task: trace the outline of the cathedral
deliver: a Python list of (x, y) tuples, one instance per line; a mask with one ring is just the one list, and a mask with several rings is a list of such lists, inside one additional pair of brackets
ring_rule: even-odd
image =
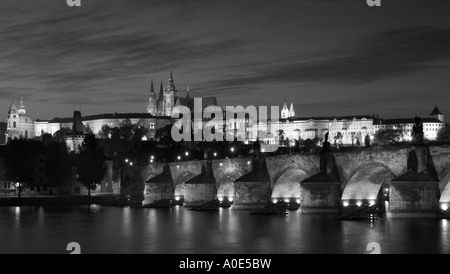
[[(193, 110), (194, 106), (194, 98), (190, 97), (189, 85), (187, 88), (185, 97), (179, 96), (179, 92), (175, 86), (173, 76), (173, 72), (171, 71), (167, 87), (163, 88), (162, 81), (159, 92), (157, 96), (154, 89), (153, 79), (151, 82), (150, 92), (147, 107), (147, 112), (135, 113), (109, 113), (85, 116), (79, 115), (83, 125), (88, 128), (99, 137), (101, 129), (105, 125), (112, 127), (119, 127), (124, 121), (128, 120), (133, 124), (139, 124), (149, 129), (148, 138), (152, 139), (158, 129), (174, 123), (174, 119), (171, 118), (173, 108), (177, 106), (185, 106)], [(59, 130), (63, 129), (73, 129), (74, 118), (56, 118), (49, 120), (33, 120), (27, 113), (22, 97), (18, 105), (13, 100), (9, 109), (7, 119), (6, 140), (23, 138), (28, 139), (39, 137), (47, 133), (53, 135)], [(217, 97), (202, 97), (202, 109), (212, 105), (218, 105)], [(146, 102), (144, 101), (144, 107)]]
[[(153, 116), (171, 116), (173, 108), (177, 106), (185, 106), (189, 108), (193, 111), (194, 103), (194, 98), (191, 98), (190, 95), (189, 84), (187, 87), (186, 92), (186, 96), (184, 97), (179, 96), (179, 92), (175, 86), (173, 77), (173, 73), (171, 70), (170, 75), (167, 87), (163, 88), (162, 81), (160, 87), (159, 93), (157, 96), (154, 87), (153, 79), (151, 82), (151, 85), (149, 93), (149, 100), (147, 108), (148, 113)], [(217, 97), (202, 97), (202, 109), (206, 108), (207, 106), (218, 105)]]

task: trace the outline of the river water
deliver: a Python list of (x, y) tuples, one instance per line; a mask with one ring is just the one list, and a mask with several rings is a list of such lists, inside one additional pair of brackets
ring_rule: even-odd
[(182, 207), (176, 207), (172, 209), (147, 209), (124, 207), (125, 208), (93, 206), (47, 207), (0, 207), (0, 253), (71, 253), (65, 250), (69, 242), (76, 242), (80, 244), (82, 253), (171, 253), (186, 254), (223, 253), (238, 254), (261, 253), (265, 254), (338, 253), (370, 253), (366, 246), (373, 241), (381, 246), (381, 253), (450, 253), (450, 220), (430, 219), (379, 219), (372, 223), (335, 220), (333, 215), (319, 215), (299, 214), (293, 210), (286, 216), (260, 216), (250, 215), (248, 211), (222, 209), (218, 212), (194, 212)]

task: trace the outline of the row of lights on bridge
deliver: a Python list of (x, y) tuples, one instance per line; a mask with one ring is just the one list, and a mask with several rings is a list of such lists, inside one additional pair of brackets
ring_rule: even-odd
[[(365, 203), (365, 204), (369, 204), (367, 205), (372, 206), (376, 204), (376, 201), (374, 200), (370, 200), (369, 203)], [(364, 203), (362, 201), (357, 201), (356, 204), (356, 206), (361, 207)], [(351, 204), (347, 201), (344, 201), (343, 204), (344, 207), (347, 207)]]
[[(284, 199), (272, 199), (272, 203), (276, 204), (276, 203), (284, 201), (286, 203), (290, 203), (291, 201), (291, 199), (286, 198)], [(300, 199), (297, 199), (294, 201), (298, 204), (300, 204), (301, 200), (300, 202)]]

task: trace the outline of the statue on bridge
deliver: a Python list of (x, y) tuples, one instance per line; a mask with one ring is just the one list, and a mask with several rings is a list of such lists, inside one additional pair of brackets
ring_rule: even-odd
[(368, 133), (365, 137), (365, 141), (364, 139), (365, 143), (365, 147), (370, 147), (371, 145), (371, 139)]
[(421, 120), (421, 117), (416, 115), (415, 118), (415, 123), (413, 127), (412, 136), (414, 145), (415, 144), (424, 144), (424, 139), (423, 124)]
[(329, 137), (329, 133), (328, 131), (325, 135), (325, 139), (323, 143), (323, 150), (321, 151), (326, 152), (331, 150), (331, 145), (328, 141)]

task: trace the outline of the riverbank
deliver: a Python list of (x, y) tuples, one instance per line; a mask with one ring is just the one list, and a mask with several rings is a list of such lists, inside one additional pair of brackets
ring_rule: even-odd
[(17, 206), (37, 206), (70, 205), (84, 205), (95, 204), (108, 206), (119, 206), (132, 205), (132, 203), (129, 203), (126, 198), (122, 197), (117, 194), (99, 194), (90, 196), (84, 195), (62, 196), (52, 196), (22, 197), (21, 198), (15, 197), (0, 197), (0, 207)]

